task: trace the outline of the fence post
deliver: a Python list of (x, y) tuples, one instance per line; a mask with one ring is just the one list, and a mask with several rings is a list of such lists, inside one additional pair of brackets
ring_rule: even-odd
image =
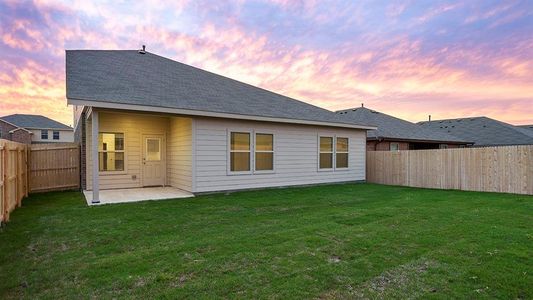
[(7, 157), (9, 152), (7, 148), (7, 144), (5, 144), (3, 148), (3, 166), (2, 170), (3, 184), (3, 191), (2, 189), (3, 197), (3, 216), (4, 222), (8, 222), (9, 220), (9, 210), (8, 205), (9, 205), (7, 197), (7, 184), (8, 186), (7, 177), (7, 168), (8, 170), (7, 161)]
[(19, 207), (21, 207), (22, 198), (23, 192), (21, 189), (22, 182), (22, 178), (21, 157), (21, 151), (20, 147), (17, 147), (16, 153), (16, 173), (17, 171), (16, 178), (16, 187), (17, 191), (16, 195), (17, 199), (16, 199), (18, 208)]
[(29, 147), (27, 144), (25, 147), (25, 197), (28, 197), (29, 191), (29, 176), (30, 166), (29, 161), (30, 157), (29, 152)]
[(0, 164), (1, 168), (0, 177), (2, 183), (0, 187), (0, 193), (2, 197), (1, 200), (1, 209), (0, 214), (2, 223), (3, 222), (7, 222), (5, 215), (6, 206), (5, 203), (5, 185), (6, 187), (5, 180), (5, 174), (4, 176), (5, 170), (5, 162), (4, 158), (5, 154), (5, 145), (0, 140)]

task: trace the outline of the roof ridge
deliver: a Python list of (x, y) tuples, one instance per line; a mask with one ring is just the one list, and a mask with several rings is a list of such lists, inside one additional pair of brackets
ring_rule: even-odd
[(476, 119), (485, 118), (492, 119), (485, 116), (472, 116), (468, 117), (462, 117), (443, 119), (439, 119), (428, 121), (420, 121), (415, 124), (418, 124), (434, 122), (451, 121), (467, 119)]

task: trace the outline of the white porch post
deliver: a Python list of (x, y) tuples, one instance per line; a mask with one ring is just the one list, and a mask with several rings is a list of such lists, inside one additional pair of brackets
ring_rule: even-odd
[(92, 203), (100, 203), (99, 196), (99, 163), (98, 146), (99, 120), (98, 116), (98, 112), (93, 109), (92, 112), (92, 130), (91, 135), (92, 145), (91, 149), (92, 161), (92, 184), (93, 194)]

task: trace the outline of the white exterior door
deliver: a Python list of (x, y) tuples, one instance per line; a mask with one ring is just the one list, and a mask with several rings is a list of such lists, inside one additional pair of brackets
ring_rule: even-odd
[(143, 182), (143, 186), (161, 186), (165, 184), (166, 165), (165, 160), (165, 143), (163, 135), (143, 135), (143, 153), (142, 162)]

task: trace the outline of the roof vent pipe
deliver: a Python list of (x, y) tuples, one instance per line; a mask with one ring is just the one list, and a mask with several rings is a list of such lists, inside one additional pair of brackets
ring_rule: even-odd
[(138, 53), (143, 54), (145, 54), (146, 53), (145, 48), (147, 46), (143, 45), (142, 44), (142, 49), (139, 50)]
[(431, 122), (431, 115), (429, 115), (428, 118), (429, 122)]
[(361, 103), (361, 107), (364, 107), (364, 103)]

